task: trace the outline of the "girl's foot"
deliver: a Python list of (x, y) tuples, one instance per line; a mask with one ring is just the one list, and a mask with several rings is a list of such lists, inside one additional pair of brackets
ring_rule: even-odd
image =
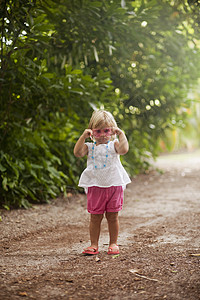
[(115, 255), (120, 253), (119, 248), (117, 244), (113, 244), (115, 245), (109, 246), (107, 254), (110, 254)]
[(89, 255), (94, 255), (100, 253), (98, 251), (98, 247), (94, 247), (90, 246), (92, 247), (88, 247), (85, 249), (84, 250), (82, 253), (82, 254)]

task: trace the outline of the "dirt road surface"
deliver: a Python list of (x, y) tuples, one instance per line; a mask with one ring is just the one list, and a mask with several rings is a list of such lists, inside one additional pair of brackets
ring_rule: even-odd
[(108, 241), (107, 222), (103, 219), (98, 256), (85, 256), (81, 254), (83, 248), (89, 245), (88, 224), (89, 216), (86, 210), (86, 195), (69, 195), (68, 199), (59, 199), (47, 205), (36, 205), (28, 210), (0, 211), (2, 218), (0, 225), (0, 300), (25, 299), (64, 299), (68, 300), (91, 299), (105, 299), (120, 300), (126, 299), (149, 300), (153, 299), (182, 300), (200, 300), (200, 151), (187, 154), (176, 154), (160, 157), (154, 166), (164, 172), (153, 170), (147, 174), (140, 175), (133, 179), (125, 192), (124, 208), (120, 214), (120, 233), (118, 242), (120, 247), (120, 256), (107, 255)]

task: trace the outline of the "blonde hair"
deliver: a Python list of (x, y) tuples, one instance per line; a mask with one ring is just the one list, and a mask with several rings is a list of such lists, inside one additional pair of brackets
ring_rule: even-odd
[(98, 128), (100, 129), (105, 126), (112, 127), (117, 127), (117, 124), (113, 116), (110, 112), (103, 110), (97, 110), (95, 111), (94, 111), (91, 117), (88, 128), (90, 129), (94, 129)]

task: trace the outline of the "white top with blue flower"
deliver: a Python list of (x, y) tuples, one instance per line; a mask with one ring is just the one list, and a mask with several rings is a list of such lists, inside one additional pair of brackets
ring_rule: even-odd
[(131, 181), (127, 173), (121, 163), (119, 156), (116, 151), (114, 145), (114, 141), (110, 141), (109, 143), (96, 145), (95, 143), (84, 143), (87, 145), (88, 149), (87, 167), (86, 168), (81, 175), (78, 186), (85, 188), (87, 194), (87, 188), (93, 186), (103, 187), (118, 186), (122, 186), (124, 190), (127, 184), (131, 182)]

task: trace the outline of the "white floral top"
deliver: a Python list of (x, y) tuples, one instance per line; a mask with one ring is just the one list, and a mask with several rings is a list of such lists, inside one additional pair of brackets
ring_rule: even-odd
[(88, 149), (87, 167), (81, 175), (78, 186), (85, 188), (87, 194), (87, 188), (93, 186), (104, 187), (117, 186), (121, 186), (125, 189), (127, 184), (131, 182), (130, 178), (122, 165), (120, 161), (119, 155), (116, 151), (114, 145), (115, 141), (111, 141), (106, 144), (99, 144), (98, 146), (93, 143), (84, 143), (87, 145)]

